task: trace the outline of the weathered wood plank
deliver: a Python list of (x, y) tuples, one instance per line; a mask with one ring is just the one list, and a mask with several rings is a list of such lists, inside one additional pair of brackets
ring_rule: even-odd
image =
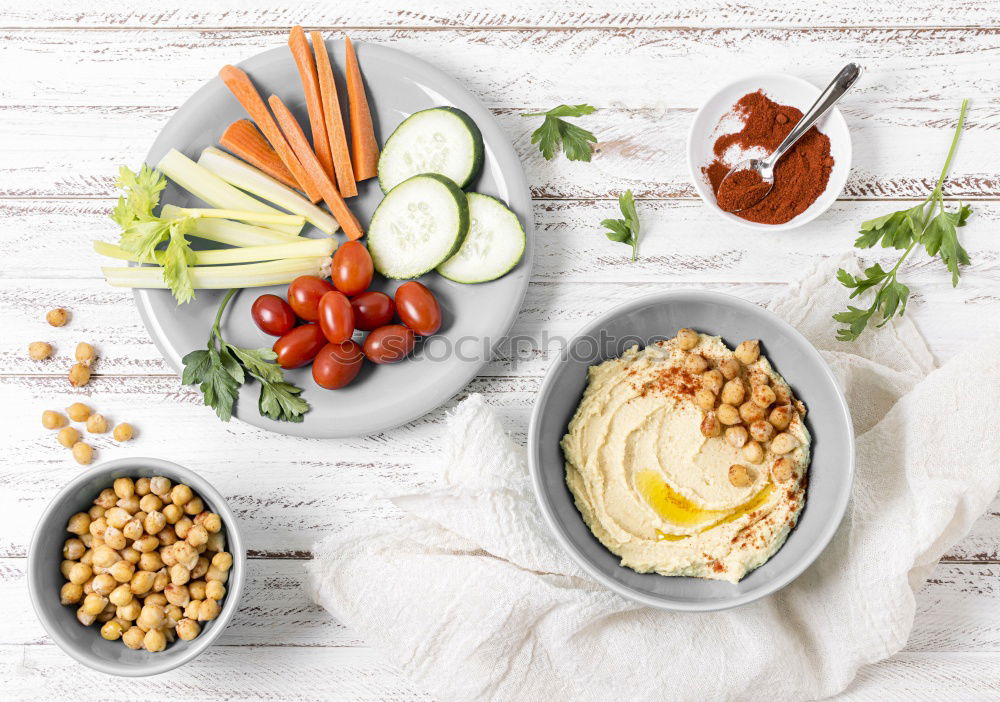
[(253, 0), (236, 3), (206, 4), (198, 0), (174, 0), (148, 8), (129, 0), (109, 0), (97, 6), (83, 0), (64, 1), (44, 0), (27, 6), (17, 5), (0, 9), (0, 27), (122, 27), (181, 28), (286, 27), (295, 23), (313, 27), (421, 27), (437, 28), (470, 27), (489, 29), (547, 26), (563, 29), (679, 26), (812, 26), (823, 25), (870, 26), (951, 26), (990, 25), (995, 18), (987, 4), (976, 0), (961, 0), (943, 5), (933, 0), (912, 0), (874, 5), (857, 0), (833, 4), (801, 2), (779, 7), (766, 0), (748, 0), (735, 4), (721, 0), (664, 3), (647, 0), (629, 3), (628, 9), (611, 8), (600, 0), (586, 0), (569, 6), (558, 0), (509, 0), (495, 7), (469, 2), (436, 0), (421, 3), (419, 9), (395, 3), (350, 3), (337, 0), (320, 4), (298, 1), (277, 6), (267, 0)]
[[(112, 195), (119, 165), (137, 166), (176, 107), (0, 105), (0, 146), (6, 157), (0, 165), (0, 197), (72, 197)], [(660, 106), (635, 109), (610, 106), (581, 121), (601, 139), (591, 164), (567, 162), (562, 157), (546, 162), (529, 139), (539, 120), (520, 117), (528, 109), (515, 107), (517, 90), (511, 88), (509, 104), (492, 110), (518, 152), (536, 198), (607, 198), (631, 188), (639, 198), (696, 198), (686, 163), (686, 135), (696, 107)], [(957, 116), (956, 101), (932, 99), (915, 106), (901, 97), (898, 104), (871, 104), (860, 95), (843, 110), (851, 126), (854, 149), (853, 169), (842, 197), (871, 199), (924, 197), (931, 187), (948, 145), (948, 134)], [(1000, 107), (981, 99), (973, 105), (960, 152), (946, 187), (952, 197), (999, 197), (1000, 187), (991, 156), (1000, 124)]]
[[(248, 561), (248, 578), (239, 610), (219, 641), (220, 646), (296, 646), (325, 647), (362, 646), (365, 642), (310, 600), (305, 591), (305, 560), (254, 559)], [(937, 566), (927, 584), (918, 591), (916, 621), (906, 651), (976, 652), (995, 651), (1000, 644), (1000, 586), (996, 585), (1000, 569), (997, 565), (941, 563)], [(26, 587), (25, 558), (0, 559), (0, 595), (10, 610), (26, 614), (7, 622), (0, 636), (0, 645), (35, 645), (52, 643), (32, 613)]]

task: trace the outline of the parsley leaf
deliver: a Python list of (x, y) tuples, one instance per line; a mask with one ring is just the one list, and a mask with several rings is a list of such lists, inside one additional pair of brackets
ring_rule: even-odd
[[(143, 164), (138, 175), (122, 165), (116, 185), (123, 192), (110, 216), (121, 228), (120, 246), (143, 262), (162, 263), (164, 280), (179, 303), (184, 303), (196, 298), (188, 267), (194, 263), (194, 255), (185, 236), (193, 228), (194, 220), (186, 215), (171, 220), (158, 217), (152, 213), (159, 203), (160, 194), (167, 184), (165, 176)], [(164, 242), (168, 243), (165, 251), (160, 252), (157, 247)]]
[(632, 190), (627, 190), (619, 198), (619, 207), (624, 217), (623, 219), (606, 219), (601, 222), (601, 226), (606, 227), (609, 231), (604, 232), (608, 239), (615, 242), (629, 244), (632, 248), (632, 261), (637, 261), (637, 248), (640, 231), (640, 223), (636, 210)]
[(958, 239), (957, 228), (965, 225), (972, 212), (971, 207), (960, 204), (957, 212), (946, 212), (942, 186), (954, 156), (964, 122), (968, 101), (964, 100), (962, 105), (953, 140), (941, 174), (933, 191), (924, 201), (911, 208), (890, 213), (862, 223), (855, 247), (865, 249), (880, 243), (883, 248), (891, 248), (904, 251), (896, 264), (887, 272), (878, 263), (864, 270), (863, 275), (855, 276), (842, 269), (837, 272), (837, 280), (852, 292), (848, 299), (853, 299), (871, 289), (877, 290), (870, 306), (864, 309), (848, 305), (847, 310), (833, 315), (833, 319), (847, 326), (837, 330), (837, 339), (844, 341), (852, 341), (858, 338), (875, 316), (879, 316), (878, 327), (885, 325), (895, 316), (904, 314), (910, 291), (908, 287), (896, 279), (901, 265), (915, 248), (922, 245), (931, 257), (939, 256), (951, 274), (953, 287), (957, 285), (961, 272), (959, 267), (970, 263), (970, 258)]
[(308, 402), (299, 396), (303, 390), (285, 380), (282, 369), (272, 362), (278, 357), (270, 348), (250, 349), (236, 346), (225, 341), (221, 334), (220, 323), (225, 308), (238, 290), (234, 289), (228, 292), (221, 303), (208, 340), (207, 348), (193, 351), (183, 357), (182, 385), (199, 384), (206, 405), (212, 407), (223, 421), (229, 421), (241, 385), (250, 377), (260, 382), (259, 410), (262, 415), (278, 421), (302, 422), (305, 413), (310, 409)]
[(592, 156), (591, 143), (597, 143), (596, 137), (589, 131), (562, 119), (564, 117), (579, 117), (592, 114), (596, 109), (588, 104), (570, 105), (563, 104), (545, 112), (524, 114), (523, 117), (544, 116), (543, 124), (532, 133), (531, 144), (538, 144), (544, 159), (551, 160), (560, 149), (565, 153), (567, 159), (573, 161), (590, 161)]

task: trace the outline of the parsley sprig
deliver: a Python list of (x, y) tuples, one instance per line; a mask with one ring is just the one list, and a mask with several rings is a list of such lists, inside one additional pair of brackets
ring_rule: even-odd
[[(188, 267), (194, 263), (194, 255), (185, 236), (193, 227), (194, 219), (187, 216), (169, 219), (154, 216), (153, 211), (158, 205), (161, 192), (167, 184), (166, 178), (159, 172), (143, 165), (138, 174), (124, 166), (120, 168), (116, 186), (123, 191), (110, 217), (122, 228), (119, 245), (142, 261), (162, 263), (164, 280), (178, 302), (185, 303), (194, 299), (195, 295)], [(167, 246), (158, 262), (156, 254), (157, 247), (166, 240)]]
[(607, 238), (612, 241), (626, 244), (632, 247), (631, 261), (637, 261), (637, 248), (640, 231), (640, 222), (636, 211), (634, 198), (631, 190), (627, 190), (619, 196), (619, 207), (624, 217), (623, 219), (606, 219), (600, 224), (610, 230), (604, 232)]
[(544, 112), (528, 113), (521, 116), (526, 117), (544, 116), (543, 124), (532, 133), (531, 144), (538, 144), (543, 157), (550, 161), (558, 151), (562, 150), (568, 160), (590, 162), (592, 153), (590, 144), (598, 142), (593, 133), (561, 118), (566, 117), (579, 117), (595, 113), (595, 108), (586, 104), (572, 105), (563, 104)]
[(233, 405), (238, 395), (239, 388), (250, 377), (260, 382), (259, 411), (261, 415), (279, 421), (302, 422), (304, 413), (310, 410), (309, 404), (300, 396), (301, 388), (285, 381), (281, 368), (273, 363), (277, 355), (268, 348), (250, 349), (236, 346), (225, 341), (220, 330), (220, 323), (224, 310), (238, 289), (232, 289), (227, 292), (220, 305), (205, 349), (193, 351), (183, 357), (184, 368), (182, 378), (183, 385), (200, 384), (205, 404), (215, 409), (220, 420), (227, 421), (231, 418)]
[(904, 251), (895, 265), (887, 271), (877, 264), (865, 269), (863, 275), (855, 276), (842, 269), (837, 271), (837, 279), (851, 291), (849, 299), (853, 299), (871, 289), (877, 290), (869, 308), (859, 308), (848, 304), (846, 311), (832, 315), (835, 320), (847, 326), (837, 330), (837, 339), (844, 341), (852, 341), (858, 338), (877, 313), (880, 319), (876, 326), (881, 327), (896, 315), (904, 315), (910, 289), (896, 278), (902, 264), (915, 248), (922, 245), (931, 257), (939, 256), (950, 272), (953, 286), (957, 286), (961, 272), (960, 267), (971, 263), (968, 254), (959, 242), (957, 229), (965, 225), (972, 212), (972, 208), (959, 202), (958, 211), (950, 212), (945, 209), (942, 187), (954, 157), (966, 115), (968, 101), (964, 99), (949, 152), (935, 188), (927, 198), (915, 207), (894, 212), (862, 223), (859, 236), (854, 245), (862, 249), (871, 248), (880, 242), (883, 248), (891, 248)]

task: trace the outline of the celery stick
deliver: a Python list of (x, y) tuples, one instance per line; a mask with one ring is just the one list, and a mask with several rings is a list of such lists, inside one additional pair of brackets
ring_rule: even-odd
[(325, 233), (332, 235), (339, 227), (334, 217), (302, 196), (294, 190), (277, 181), (253, 166), (231, 155), (213, 147), (204, 149), (197, 163), (234, 187), (242, 189), (291, 212), (302, 215), (312, 224)]
[[(156, 168), (172, 180), (198, 198), (217, 208), (250, 211), (272, 214), (284, 214), (278, 210), (237, 189), (206, 169), (202, 167), (175, 149), (171, 149), (161, 160)], [(292, 234), (298, 234), (302, 228), (291, 225), (274, 225), (274, 229)]]
[[(329, 272), (329, 257), (309, 257), (259, 263), (253, 263), (225, 266), (195, 266), (188, 269), (194, 289), (226, 289), (234, 287), (257, 287), (288, 283), (302, 275), (324, 276)], [(135, 288), (153, 288), (162, 289), (168, 287), (163, 278), (163, 269), (159, 266), (134, 266), (130, 267), (106, 267), (101, 269), (108, 283), (114, 287)]]
[(264, 226), (289, 225), (302, 227), (306, 223), (305, 216), (281, 213), (275, 214), (223, 209), (201, 208), (178, 208), (179, 212), (194, 219), (227, 219), (256, 224)]
[[(193, 265), (216, 265), (278, 260), (319, 256), (331, 256), (337, 245), (332, 238), (314, 239), (300, 237), (298, 241), (285, 243), (237, 248), (195, 251)], [(94, 248), (97, 253), (121, 260), (146, 263), (163, 263), (164, 258), (163, 252), (155, 251), (155, 260), (142, 259), (118, 246), (102, 241), (94, 241)]]
[[(295, 234), (290, 234), (263, 226), (253, 225), (223, 219), (205, 218), (197, 218), (189, 235), (214, 242), (236, 246), (249, 246), (284, 243), (298, 241), (303, 238)], [(175, 219), (181, 216), (182, 208), (167, 203), (162, 209), (160, 216), (166, 219)]]

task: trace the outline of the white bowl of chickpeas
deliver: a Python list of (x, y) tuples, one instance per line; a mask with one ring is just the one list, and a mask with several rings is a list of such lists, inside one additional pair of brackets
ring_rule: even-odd
[(199, 475), (174, 463), (152, 458), (130, 458), (111, 461), (90, 469), (64, 487), (40, 518), (29, 549), (28, 572), (29, 592), (37, 615), (54, 642), (78, 661), (101, 672), (123, 676), (144, 676), (162, 673), (190, 661), (216, 640), (237, 609), (244, 582), (245, 554), (236, 521), (221, 495)]

